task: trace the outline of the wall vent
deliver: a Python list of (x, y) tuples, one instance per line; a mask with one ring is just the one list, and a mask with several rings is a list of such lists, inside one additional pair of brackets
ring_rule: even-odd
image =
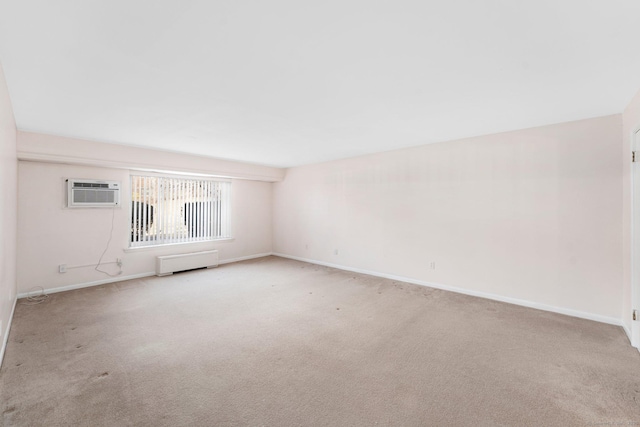
[(211, 250), (209, 251), (205, 251), (175, 255), (159, 256), (156, 259), (156, 274), (159, 276), (163, 276), (172, 274), (175, 272), (190, 270), (200, 268), (210, 268), (218, 266), (218, 250)]
[(89, 180), (85, 179), (67, 179), (67, 207), (71, 208), (94, 207), (114, 207), (120, 205), (120, 182), (116, 181)]

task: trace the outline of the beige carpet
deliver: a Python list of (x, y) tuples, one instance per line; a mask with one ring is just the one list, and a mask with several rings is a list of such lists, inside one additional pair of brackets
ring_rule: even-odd
[(279, 258), (271, 257), (166, 277), (142, 279), (52, 295), (44, 305), (18, 305), (0, 378), (1, 416), (5, 426), (424, 426), (431, 425), (502, 426), (640, 425), (640, 353), (631, 348), (622, 330), (618, 327)]

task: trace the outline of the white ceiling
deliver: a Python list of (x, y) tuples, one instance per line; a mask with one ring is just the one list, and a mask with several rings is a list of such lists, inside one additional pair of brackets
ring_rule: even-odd
[(0, 59), (4, 67), (19, 129), (177, 151), (277, 166), (292, 166), (429, 143), (622, 112), (640, 85), (640, 0), (386, 0), (259, 1), (161, 0), (0, 0)]

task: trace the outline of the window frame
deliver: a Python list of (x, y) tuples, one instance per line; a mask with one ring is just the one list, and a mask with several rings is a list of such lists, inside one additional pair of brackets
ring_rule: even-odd
[[(132, 251), (179, 245), (186, 245), (203, 244), (215, 242), (221, 242), (234, 240), (234, 233), (232, 217), (233, 195), (231, 179), (206, 175), (195, 175), (160, 173), (132, 170), (129, 172), (128, 205), (129, 214), (127, 218), (129, 225), (128, 227), (129, 231), (127, 237), (128, 243), (126, 251)], [(190, 236), (169, 240), (165, 237), (156, 240), (136, 241), (133, 240), (134, 233), (141, 228), (134, 228), (134, 202), (144, 203), (138, 200), (134, 200), (133, 193), (134, 190), (133, 181), (136, 177), (145, 177), (159, 179), (166, 179), (203, 182), (209, 182), (217, 184), (227, 184), (226, 191), (223, 203), (222, 214), (225, 219), (220, 218), (220, 227), (226, 229), (226, 234), (219, 237), (211, 238), (202, 238), (194, 239)], [(179, 204), (189, 203), (183, 199)], [(160, 216), (159, 209), (156, 215)], [(158, 191), (157, 196), (161, 193)]]

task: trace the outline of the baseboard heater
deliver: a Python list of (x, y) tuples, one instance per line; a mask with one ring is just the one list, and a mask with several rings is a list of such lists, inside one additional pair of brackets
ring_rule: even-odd
[(156, 272), (157, 276), (163, 276), (170, 275), (177, 272), (207, 267), (207, 268), (216, 267), (218, 266), (218, 250), (212, 250), (176, 255), (158, 256), (156, 259)]

